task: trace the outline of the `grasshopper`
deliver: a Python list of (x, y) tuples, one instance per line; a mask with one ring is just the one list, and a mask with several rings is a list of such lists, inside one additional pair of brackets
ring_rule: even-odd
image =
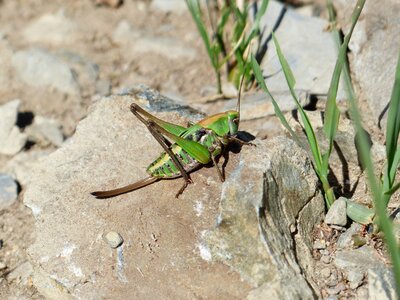
[[(231, 110), (213, 115), (207, 117), (194, 124), (189, 124), (189, 128), (173, 124), (160, 119), (152, 115), (133, 102), (130, 107), (131, 111), (147, 128), (164, 150), (147, 168), (148, 177), (137, 182), (120, 188), (106, 191), (98, 191), (90, 193), (98, 198), (107, 198), (123, 194), (146, 186), (162, 179), (170, 179), (182, 177), (185, 182), (176, 195), (176, 199), (184, 191), (188, 184), (192, 183), (189, 173), (208, 163), (212, 162), (216, 169), (222, 183), (225, 180), (223, 174), (217, 163), (217, 158), (224, 153), (228, 144), (233, 141), (243, 144), (252, 144), (241, 140), (236, 137), (238, 130), (240, 118), (240, 100), (241, 88), (240, 86), (236, 110)], [(170, 139), (173, 143), (169, 142)]]

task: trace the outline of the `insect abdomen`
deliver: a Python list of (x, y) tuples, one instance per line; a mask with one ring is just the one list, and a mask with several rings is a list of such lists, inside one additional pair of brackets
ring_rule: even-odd
[[(167, 153), (163, 152), (147, 169), (147, 171), (151, 176), (163, 178), (172, 178), (180, 176), (181, 174), (179, 170), (174, 163)], [(186, 172), (189, 172), (201, 164), (188, 155), (186, 151), (184, 151), (179, 145), (175, 144), (171, 147), (172, 152), (177, 156), (182, 165)]]

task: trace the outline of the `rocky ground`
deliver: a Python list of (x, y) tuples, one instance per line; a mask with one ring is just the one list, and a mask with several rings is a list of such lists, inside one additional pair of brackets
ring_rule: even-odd
[[(227, 181), (221, 186), (211, 167), (192, 175), (195, 181), (183, 199), (172, 199), (177, 184), (165, 182), (128, 195), (119, 202), (93, 202), (89, 192), (101, 186), (112, 187), (140, 176), (148, 163), (161, 150), (154, 148), (151, 136), (133, 120), (128, 108), (130, 101), (137, 101), (162, 117), (184, 123), (202, 116), (234, 108), (237, 100), (210, 102), (206, 98), (215, 93), (214, 76), (203, 45), (183, 0), (114, 1), (2, 0), (0, 8), (0, 299), (17, 299), (123, 297), (134, 293), (139, 298), (154, 296), (170, 298), (210, 298), (213, 294), (228, 299), (238, 298), (261, 299), (265, 296), (287, 298), (368, 299), (395, 299), (393, 282), (381, 237), (369, 234), (367, 228), (349, 221), (344, 214), (346, 203), (339, 200), (323, 222), (321, 198), (308, 161), (301, 158), (304, 153), (288, 140), (273, 137), (284, 133), (275, 117), (270, 101), (263, 93), (251, 92), (243, 96), (241, 129), (256, 137), (257, 149), (233, 150), (227, 166)], [(366, 129), (372, 134), (374, 161), (381, 167), (384, 159), (383, 132), (378, 125), (378, 120), (390, 96), (399, 41), (389, 37), (400, 31), (395, 12), (400, 9), (395, 0), (384, 7), (368, 2), (350, 47), (350, 61)], [(283, 49), (293, 67), (303, 104), (312, 109), (309, 116), (322, 138), (321, 111), (335, 61), (336, 49), (325, 19), (326, 13), (320, 1), (286, 11), (277, 31)], [(340, 101), (342, 115), (332, 167), (337, 193), (360, 203), (371, 204), (365, 177), (359, 167), (354, 145), (354, 133), (348, 119), (346, 101)], [(262, 64), (268, 85), (289, 118), (294, 107), (279, 68), (274, 47), (270, 46)], [(271, 0), (267, 15), (261, 22), (270, 31), (282, 9), (281, 4)], [(351, 3), (335, 0), (340, 25), (347, 31)], [(166, 100), (142, 87), (140, 97), (131, 90), (139, 84), (146, 85), (175, 101)], [(303, 187), (301, 192), (290, 190), (288, 181)], [(224, 92), (235, 95), (236, 90), (226, 83)], [(389, 208), (398, 208), (399, 200), (397, 195)], [(345, 99), (346, 93), (340, 88), (339, 100)], [(295, 117), (290, 119), (292, 127), (298, 127)], [(291, 288), (281, 284), (286, 281), (294, 282)], [(308, 98), (310, 94), (318, 96), (318, 102)], [(154, 196), (163, 191), (162, 201)]]

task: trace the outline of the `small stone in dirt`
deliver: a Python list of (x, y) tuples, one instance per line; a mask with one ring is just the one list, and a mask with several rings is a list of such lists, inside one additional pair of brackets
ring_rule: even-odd
[(339, 298), (335, 295), (331, 295), (327, 297), (326, 300), (338, 300)]
[(19, 78), (23, 80), (27, 84), (34, 86), (51, 87), (67, 94), (75, 95), (79, 95), (80, 91), (80, 88), (75, 75), (68, 65), (49, 52), (41, 49), (30, 49), (26, 50), (22, 50), (15, 53), (12, 58), (12, 64)]
[(357, 289), (356, 299), (370, 299), (368, 295), (368, 288), (365, 286), (363, 286)]
[(18, 195), (18, 188), (17, 184), (12, 177), (4, 173), (0, 173), (0, 210), (4, 209), (10, 206), (14, 203), (16, 202)]
[(35, 116), (33, 124), (29, 127), (28, 131), (30, 136), (35, 142), (40, 144), (43, 146), (48, 146), (50, 143), (58, 147), (62, 145), (64, 138), (63, 134), (61, 130), (61, 124), (56, 121), (57, 120), (47, 118), (40, 116)]
[(26, 144), (27, 140), (27, 136), (26, 134), (21, 132), (19, 128), (17, 126), (13, 126), (13, 127), (8, 136), (4, 141), (0, 147), (0, 153), (8, 155), (14, 155), (21, 151)]
[(7, 266), (4, 262), (0, 261), (0, 270), (3, 270), (7, 268)]
[(28, 284), (28, 279), (33, 273), (33, 268), (30, 262), (26, 261), (21, 264), (12, 271), (7, 275), (7, 279), (8, 281), (12, 281), (16, 280), (24, 285)]
[(395, 281), (393, 273), (390, 269), (382, 267), (384, 268), (372, 269), (368, 270), (368, 282), (369, 300), (382, 300), (397, 299), (396, 296)]
[(338, 284), (335, 287), (331, 288), (327, 288), (326, 291), (329, 295), (336, 295), (340, 293), (342, 291), (346, 289), (345, 285), (342, 282)]
[(58, 13), (54, 14), (45, 14), (41, 16), (37, 19), (32, 21), (23, 31), (23, 36), (25, 40), (31, 43), (41, 43), (53, 45), (57, 45), (69, 43), (73, 43), (78, 41), (80, 32), (78, 26), (71, 19), (67, 18), (63, 12), (59, 11)]
[(98, 80), (96, 83), (96, 93), (102, 96), (109, 96), (111, 93), (111, 89), (112, 87), (110, 81), (106, 80)]
[(331, 261), (331, 259), (329, 255), (323, 255), (320, 260), (322, 262), (326, 264), (329, 264)]
[(367, 272), (369, 268), (370, 269), (382, 267), (383, 263), (379, 256), (373, 248), (365, 245), (357, 249), (345, 250), (338, 250), (335, 255), (334, 264), (339, 268), (347, 272), (352, 271), (350, 270), (357, 271), (363, 273)]
[(346, 201), (341, 197), (338, 199), (333, 203), (325, 217), (325, 220), (324, 220), (326, 224), (334, 225), (345, 226), (347, 222), (346, 205)]
[(9, 135), (12, 129), (16, 122), (17, 118), (18, 110), (21, 103), (21, 101), (19, 100), (14, 100), (9, 102), (8, 102), (0, 106), (0, 141), (5, 141)]
[(320, 272), (321, 276), (324, 278), (329, 278), (330, 274), (331, 276), (331, 271), (329, 267), (327, 267), (323, 268)]
[(326, 249), (326, 245), (325, 240), (316, 240), (315, 242), (314, 240), (313, 249), (318, 249), (318, 250), (322, 249)]
[(104, 239), (111, 248), (118, 248), (123, 243), (123, 239), (121, 235), (119, 233), (112, 231), (111, 231), (104, 235)]
[(350, 288), (353, 289), (355, 289), (360, 286), (364, 278), (364, 274), (355, 270), (350, 270), (348, 273), (347, 278), (350, 284)]
[(187, 11), (187, 7), (185, 2), (181, 0), (167, 0), (169, 1), (163, 0), (152, 0), (150, 7), (153, 10), (158, 10), (164, 12), (172, 13), (177, 14), (181, 14), (186, 11)]
[(362, 227), (359, 223), (353, 222), (350, 227), (350, 228), (345, 231), (347, 232), (342, 233), (338, 239), (336, 245), (338, 249), (340, 249), (347, 248), (352, 246), (352, 238), (354, 234), (356, 234), (361, 231)]

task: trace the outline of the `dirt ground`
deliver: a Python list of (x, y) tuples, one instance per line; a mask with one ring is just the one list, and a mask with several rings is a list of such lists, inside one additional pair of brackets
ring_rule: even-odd
[[(169, 95), (174, 95), (190, 104), (196, 103), (204, 94), (205, 87), (214, 86), (215, 78), (203, 45), (197, 34), (196, 28), (189, 14), (164, 12), (150, 7), (151, 1), (140, 1), (128, 0), (119, 8), (95, 5), (95, 0), (64, 1), (60, 0), (47, 1), (43, 0), (0, 0), (0, 30), (14, 51), (31, 47), (40, 47), (52, 52), (63, 50), (72, 51), (89, 61), (99, 65), (99, 78), (110, 82), (112, 87), (111, 93), (115, 93), (126, 87), (141, 83), (149, 86)], [(27, 259), (25, 251), (34, 239), (32, 232), (34, 220), (29, 209), (24, 206), (21, 200), (24, 190), (23, 185), (18, 201), (8, 209), (0, 212), (0, 261), (7, 266), (0, 271), (0, 299), (42, 299), (30, 282), (24, 284), (23, 278), (19, 277), (10, 280), (5, 278)], [(55, 90), (27, 86), (10, 74), (11, 81), (6, 89), (0, 89), (0, 105), (17, 98), (22, 100), (21, 111), (54, 118), (63, 125), (63, 133), (67, 137), (72, 135), (78, 121), (86, 116), (88, 107), (96, 95), (95, 87), (87, 85), (83, 88), (81, 97), (65, 95)], [(112, 39), (113, 32), (121, 20), (126, 20), (136, 29), (150, 36), (173, 38), (180, 41), (185, 46), (196, 50), (195, 58), (173, 60), (151, 52), (138, 54), (130, 52), (127, 48), (115, 44)], [(55, 14), (61, 12), (78, 25), (81, 36), (78, 42), (67, 45), (55, 45), (27, 42), (22, 33), (33, 21), (47, 13)], [(0, 171), (11, 158), (0, 154)], [(383, 135), (373, 126), (374, 139), (380, 140)], [(33, 145), (28, 151), (38, 150), (39, 145)]]

